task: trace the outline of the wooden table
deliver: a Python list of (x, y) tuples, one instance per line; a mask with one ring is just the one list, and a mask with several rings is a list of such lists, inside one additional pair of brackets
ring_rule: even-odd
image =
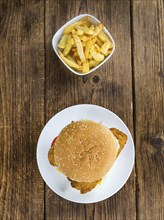
[[(0, 69), (0, 202), (0, 219), (37, 219), (82, 220), (86, 219), (105, 220), (132, 220), (136, 219), (149, 220), (163, 220), (164, 216), (163, 160), (164, 138), (164, 103), (163, 36), (163, 0), (157, 0), (58, 0), (45, 0), (18, 1), (0, 0), (0, 40), (1, 44)], [(39, 135), (46, 122), (59, 111), (69, 106), (82, 103), (88, 103), (100, 105), (116, 113), (128, 126), (134, 138), (136, 153), (135, 167), (126, 185), (114, 196), (100, 203), (86, 205), (73, 203), (62, 199), (50, 190), (44, 182), (38, 170), (36, 159), (36, 146)], [(89, 13), (98, 18), (110, 31), (116, 43), (116, 50), (111, 59), (100, 68), (88, 76), (81, 77), (71, 74), (56, 56), (52, 48), (51, 42), (53, 34), (68, 20), (82, 13)]]

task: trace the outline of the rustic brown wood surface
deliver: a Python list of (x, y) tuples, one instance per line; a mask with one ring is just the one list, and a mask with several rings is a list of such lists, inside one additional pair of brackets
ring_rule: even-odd
[(0, 40), (1, 44), (0, 69), (0, 219), (33, 219), (33, 215), (38, 219), (42, 219), (44, 215), (44, 184), (39, 173), (36, 162), (36, 143), (44, 123), (44, 52), (44, 2), (31, 1), (31, 3), (8, 1), (3, 0), (0, 6), (1, 27)]
[[(81, 220), (85, 219), (106, 220), (134, 220), (138, 219), (145, 220), (164, 220), (163, 167), (164, 129), (164, 106), (163, 33), (163, 0), (157, 0), (73, 0), (42, 0), (18, 1), (0, 0), (0, 47), (1, 51), (0, 62), (0, 219), (34, 219)], [(69, 106), (83, 103), (88, 103), (100, 105), (113, 111), (126, 123), (134, 138), (136, 150), (136, 163), (132, 173), (126, 184), (116, 195), (102, 202), (86, 205), (73, 203), (63, 199), (51, 191), (42, 179), (37, 167), (36, 158), (36, 147), (38, 138), (45, 123), (54, 115), (61, 110)], [(116, 43), (116, 49), (111, 59), (101, 67), (90, 75), (83, 77), (78, 77), (69, 72), (54, 53), (51, 43), (53, 34), (68, 20), (82, 13), (88, 13), (94, 15), (109, 29)]]
[(163, 33), (164, 28), (163, 11), (163, 1), (134, 1), (132, 9), (133, 21), (133, 44), (134, 66), (133, 70), (134, 78), (135, 117), (135, 126), (136, 156), (136, 195), (137, 219), (164, 219), (164, 189), (162, 179), (164, 176), (163, 170), (164, 166), (163, 160), (164, 140), (164, 64), (164, 59), (163, 55), (164, 43)]

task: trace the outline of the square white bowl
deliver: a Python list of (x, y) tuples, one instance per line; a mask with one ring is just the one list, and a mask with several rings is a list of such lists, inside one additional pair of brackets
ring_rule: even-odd
[(63, 61), (58, 52), (58, 44), (63, 34), (64, 29), (69, 25), (77, 21), (82, 19), (87, 16), (89, 16), (90, 23), (97, 24), (101, 22), (96, 18), (93, 16), (89, 14), (83, 14), (78, 16), (77, 16), (69, 21), (58, 30), (53, 37), (52, 41), (52, 45), (55, 52), (64, 65), (72, 72), (77, 75), (84, 76), (89, 74), (98, 68), (106, 62), (112, 55), (115, 49), (115, 43), (111, 35), (108, 30), (104, 27), (103, 30), (106, 33), (113, 45), (113, 48), (111, 54), (110, 54), (106, 57), (105, 58), (102, 62), (95, 67), (90, 69), (90, 71), (86, 73), (79, 72), (70, 67)]

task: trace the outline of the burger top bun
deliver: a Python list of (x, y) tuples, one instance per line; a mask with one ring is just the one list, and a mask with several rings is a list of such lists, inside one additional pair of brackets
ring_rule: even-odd
[(93, 182), (102, 178), (109, 170), (112, 166), (116, 158), (119, 146), (117, 140), (112, 133), (108, 128), (102, 125), (92, 121), (88, 120), (83, 120), (79, 121), (73, 122), (64, 128), (63, 128), (54, 144), (54, 158), (58, 169), (66, 176), (72, 180), (79, 182)]

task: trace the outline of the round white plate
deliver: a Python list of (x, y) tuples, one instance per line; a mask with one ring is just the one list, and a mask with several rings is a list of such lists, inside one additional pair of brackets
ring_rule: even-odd
[[(46, 183), (55, 193), (64, 198), (68, 200), (73, 202), (84, 203), (94, 203), (109, 198), (121, 189), (128, 179), (133, 169), (135, 153), (133, 140), (129, 130), (122, 120), (116, 115), (112, 112), (102, 107), (94, 105), (86, 104), (82, 104), (69, 107), (61, 111), (51, 118), (45, 126), (42, 131), (39, 138), (37, 146), (37, 161), (40, 172), (43, 178)], [(70, 183), (64, 175), (56, 170), (56, 168), (49, 163), (48, 158), (48, 152), (50, 148), (52, 142), (55, 137), (59, 134), (63, 127), (64, 127), (72, 121), (77, 121), (82, 119), (87, 119), (95, 121), (104, 125), (110, 128), (114, 127), (120, 130), (126, 134), (128, 138), (125, 146), (116, 160), (113, 166), (108, 173), (104, 178), (101, 184), (96, 186), (92, 191), (85, 194), (82, 194), (77, 190), (71, 187)]]

